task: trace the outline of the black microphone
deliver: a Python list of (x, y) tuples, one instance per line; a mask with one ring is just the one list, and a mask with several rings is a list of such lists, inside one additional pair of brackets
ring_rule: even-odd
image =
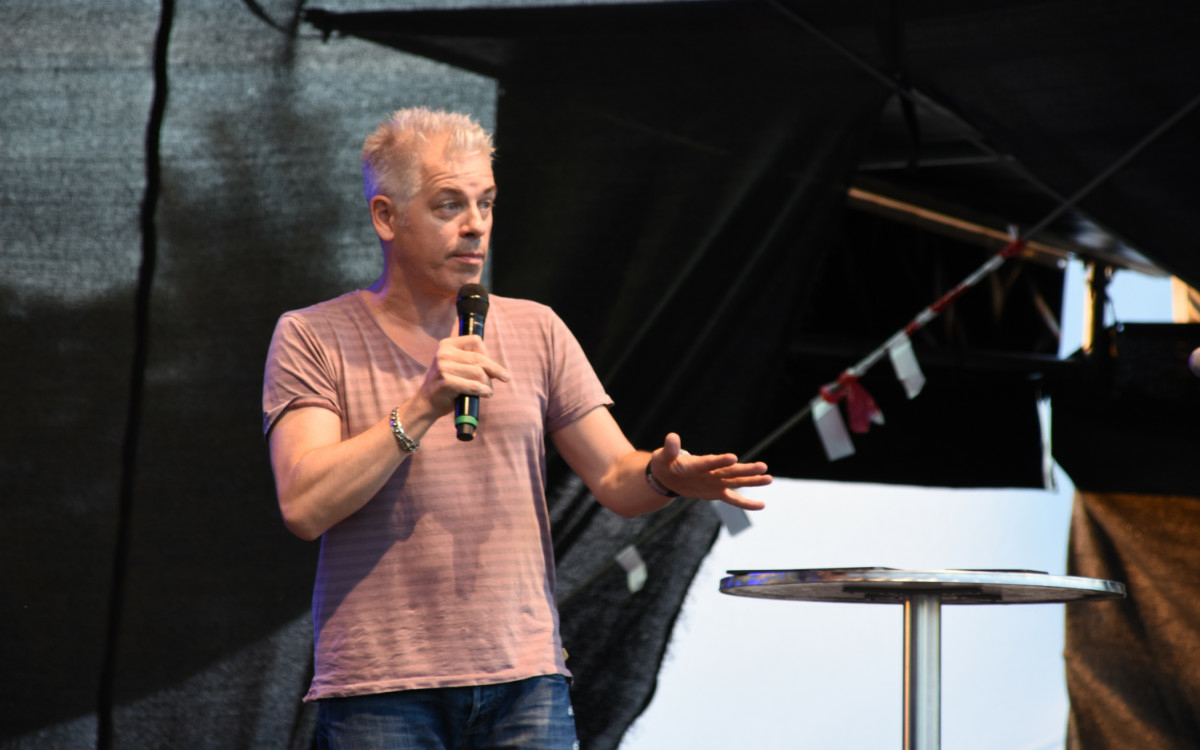
[[(460, 288), (457, 299), (457, 311), (459, 318), (459, 335), (477, 335), (482, 338), (484, 334), (484, 324), (489, 305), (488, 290), (481, 284), (468, 283)], [(471, 441), (478, 426), (479, 400), (477, 396), (461, 395), (456, 399), (455, 418), (457, 437), (460, 441)]]

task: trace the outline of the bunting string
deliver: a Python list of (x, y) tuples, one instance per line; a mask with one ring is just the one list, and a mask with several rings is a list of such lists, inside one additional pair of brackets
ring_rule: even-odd
[[(1034, 236), (1102, 184), (1138, 154), (1200, 105), (1198, 95), (1154, 129), (1073, 195), (1063, 201), (1025, 234), (1017, 237), (998, 253), (991, 257), (963, 281), (919, 313), (903, 328), (838, 377), (834, 382), (820, 388), (819, 394), (757, 444), (742, 454), (742, 460), (754, 460), (773, 443), (811, 415), (828, 457), (831, 461), (853, 454), (854, 448), (838, 409), (839, 402), (846, 401), (852, 412), (851, 424), (866, 430), (871, 423), (882, 424), (883, 415), (858, 379), (886, 355), (890, 358), (896, 373), (910, 399), (919, 394), (925, 381), (912, 348), (910, 337), (934, 319), (973, 286), (1024, 250), (1030, 237)], [(647, 571), (636, 550), (699, 502), (692, 498), (679, 498), (657, 523), (641, 532), (634, 541), (602, 565), (574, 589), (560, 599), (560, 606), (565, 606), (616, 564), (626, 569), (628, 589), (635, 594), (644, 585)]]

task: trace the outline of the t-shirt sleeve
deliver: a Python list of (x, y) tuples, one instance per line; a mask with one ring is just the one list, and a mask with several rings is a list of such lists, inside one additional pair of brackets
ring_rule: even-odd
[(611, 407), (613, 402), (605, 390), (577, 339), (562, 320), (551, 311), (549, 323), (552, 368), (550, 396), (546, 416), (546, 432), (550, 434), (571, 424), (599, 406)]
[(268, 434), (280, 417), (289, 409), (310, 406), (326, 408), (342, 416), (341, 401), (337, 386), (339, 380), (335, 371), (336, 363), (328, 355), (309, 323), (295, 313), (285, 313), (277, 323), (268, 352), (264, 375), (263, 394), (263, 424), (264, 436)]

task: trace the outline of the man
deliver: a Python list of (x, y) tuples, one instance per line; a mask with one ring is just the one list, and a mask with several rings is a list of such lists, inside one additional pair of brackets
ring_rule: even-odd
[[(602, 504), (627, 518), (665, 506), (676, 493), (756, 509), (763, 507), (737, 490), (771, 482), (762, 463), (739, 464), (733, 455), (689, 456), (674, 433), (653, 453), (635, 450), (609, 413), (610, 401), (573, 336), (546, 306), (492, 295), (484, 338), (456, 335), (456, 298), (462, 285), (479, 281), (488, 250), (496, 197), (490, 136), (466, 116), (412, 108), (396, 112), (366, 140), (363, 153), (364, 190), (384, 259), (382, 276), (370, 287), (281, 317), (271, 344), (264, 385), (264, 419), (283, 521), (298, 537), (323, 540), (314, 593), (315, 676), (307, 698), (320, 700), (320, 741), (323, 747), (472, 748), (501, 747), (569, 749), (576, 745), (554, 598), (553, 559), (544, 494), (546, 436)], [(481, 398), (479, 433), (471, 442), (457, 441), (451, 413), (460, 393)]]

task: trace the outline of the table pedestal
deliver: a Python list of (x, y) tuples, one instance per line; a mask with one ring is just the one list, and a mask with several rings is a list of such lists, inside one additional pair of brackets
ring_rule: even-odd
[(940, 683), (941, 671), (940, 634), (940, 597), (936, 594), (915, 594), (904, 602), (904, 690), (905, 722), (903, 747), (907, 750), (918, 748), (937, 748), (940, 744)]

